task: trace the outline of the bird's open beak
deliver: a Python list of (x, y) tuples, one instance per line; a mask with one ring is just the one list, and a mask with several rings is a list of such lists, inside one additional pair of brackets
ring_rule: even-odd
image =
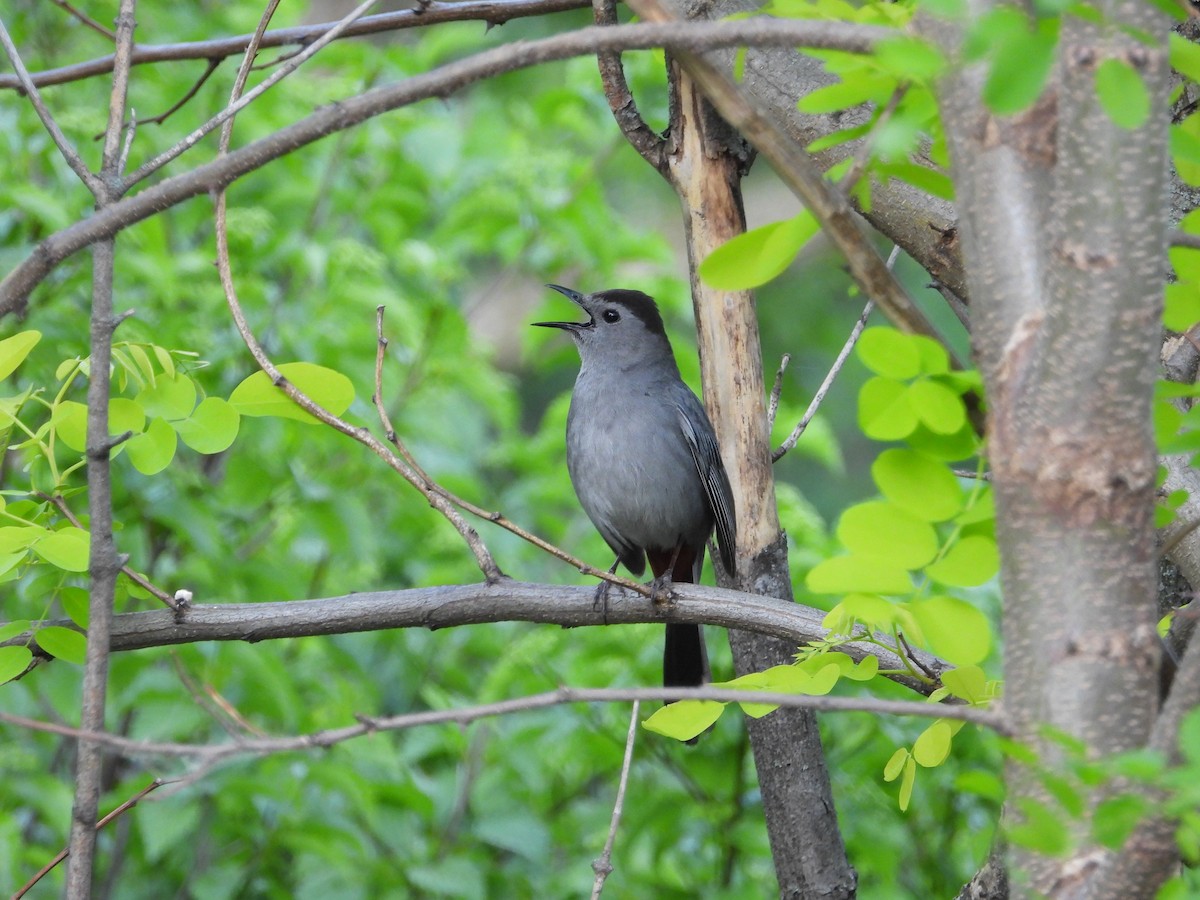
[[(541, 322), (531, 323), (535, 326), (557, 328), (573, 332), (577, 332), (592, 325), (590, 318), (588, 322)], [(583, 296), (576, 291), (559, 285), (549, 284), (545, 286), (562, 294), (582, 307)]]

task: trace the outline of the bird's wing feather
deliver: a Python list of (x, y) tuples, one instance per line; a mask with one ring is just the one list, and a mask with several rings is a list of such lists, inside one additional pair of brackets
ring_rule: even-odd
[(707, 499), (714, 518), (721, 558), (726, 571), (732, 575), (736, 572), (734, 552), (736, 533), (736, 522), (732, 489), (721, 458), (715, 435), (701, 404), (689, 390), (685, 398), (676, 404), (677, 415), (683, 435), (704, 488)]

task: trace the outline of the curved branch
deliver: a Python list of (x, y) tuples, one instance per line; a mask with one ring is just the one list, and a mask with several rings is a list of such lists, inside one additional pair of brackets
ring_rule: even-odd
[(304, 119), (214, 161), (156, 184), (46, 238), (0, 282), (0, 318), (21, 307), (34, 287), (68, 256), (186, 199), (226, 186), (236, 179), (316, 140), (397, 108), (431, 97), (444, 97), (468, 85), (503, 72), (605, 50), (663, 48), (699, 50), (746, 44), (838, 49), (850, 52), (870, 52), (877, 42), (894, 34), (889, 28), (829, 22), (759, 18), (741, 21), (591, 26), (570, 33), (536, 41), (522, 41), (489, 50), (395, 84), (383, 86), (320, 109)]
[[(667, 141), (651, 129), (641, 116), (625, 75), (619, 52), (602, 52), (597, 54), (597, 59), (603, 90), (613, 116), (623, 135), (634, 149), (661, 174), (665, 175), (667, 164), (665, 157)], [(616, 0), (593, 0), (593, 19), (597, 26), (612, 26), (618, 24), (616, 9)]]
[[(456, 2), (430, 0), (415, 7), (362, 18), (340, 36), (347, 38), (456, 21), (483, 20), (490, 26), (503, 24), (509, 20), (588, 7), (591, 0), (463, 0)], [(245, 34), (196, 42), (135, 46), (130, 62), (135, 65), (163, 62), (205, 60), (218, 61), (245, 52), (254, 35)], [(111, 55), (31, 74), (33, 84), (39, 87), (62, 84), (107, 74), (113, 70), (115, 56)], [(303, 46), (318, 38), (337, 23), (326, 22), (265, 32), (259, 44), (260, 48), (298, 45)], [(15, 75), (1, 74), (0, 89), (20, 90), (22, 86)]]
[[(824, 611), (763, 596), (700, 585), (674, 585), (675, 599), (668, 606), (615, 587), (610, 593), (607, 609), (595, 608), (593, 586), (560, 586), (504, 580), (491, 585), (485, 583), (360, 593), (331, 598), (240, 604), (194, 604), (181, 612), (159, 609), (120, 614), (113, 621), (110, 650), (120, 652), (206, 641), (257, 641), (402, 628), (440, 628), (509, 621), (554, 624), (565, 627), (670, 622), (708, 624), (772, 635), (799, 645), (828, 638), (831, 632), (821, 626)], [(853, 642), (837, 648), (857, 660), (875, 655), (882, 670), (907, 670), (901, 657), (892, 649), (873, 643)], [(937, 686), (903, 673), (888, 677), (926, 696)], [(916, 650), (915, 657), (936, 676), (953, 667), (949, 663)], [(36, 641), (36, 631), (24, 633), (0, 644), (29, 644)], [(54, 624), (78, 630), (68, 619), (41, 624)]]

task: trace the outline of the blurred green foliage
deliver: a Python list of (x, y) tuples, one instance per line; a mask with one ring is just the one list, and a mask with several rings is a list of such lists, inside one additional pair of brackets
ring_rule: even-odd
[[(449, 99), (400, 110), (281, 159), (230, 188), (230, 238), (239, 293), (254, 331), (277, 361), (302, 360), (342, 371), (356, 388), (348, 419), (373, 427), (374, 308), (386, 305), (385, 399), (396, 428), (434, 478), (600, 565), (609, 553), (577, 507), (566, 476), (562, 437), (575, 354), (567, 344), (523, 327), (555, 302), (539, 283), (560, 280), (586, 289), (633, 283), (661, 299), (685, 376), (698, 385), (685, 282), (670, 236), (680, 232), (674, 198), (617, 134), (588, 58), (502, 76)], [(628, 718), (627, 707), (567, 707), (482, 722), (371, 736), (323, 751), (238, 760), (201, 773), (186, 761), (112, 759), (101, 808), (109, 810), (157, 776), (185, 779), (158, 791), (101, 834), (97, 884), (113, 897), (569, 896), (586, 892), (608, 828)], [(122, 456), (113, 465), (118, 548), (157, 584), (207, 603), (279, 600), (479, 580), (460, 539), (425, 502), (358, 445), (323, 428), (275, 418), (245, 419), (230, 450), (206, 456), (182, 445), (162, 473), (146, 476)], [(657, 627), (573, 630), (505, 624), (250, 644), (200, 644), (113, 657), (108, 727), (135, 738), (218, 743), (244, 731), (291, 734), (348, 724), (356, 716), (457, 707), (556, 687), (655, 684), (660, 663)], [(694, 748), (641, 733), (607, 891), (614, 897), (765, 897), (776, 889), (753, 768), (741, 722), (728, 715)], [(996, 770), (999, 752), (970, 728), (957, 737), (952, 758), (923, 778), (905, 815), (880, 774), (896, 745), (911, 743), (925, 725), (855, 714), (822, 720), (841, 823), (864, 897), (947, 896), (973, 872), (988, 852), (998, 799), (957, 786), (963, 773)], [(195, 354), (174, 359), (207, 397), (226, 397), (256, 369), (230, 323), (215, 275), (211, 203), (200, 197), (125, 231), (117, 241), (116, 305), (135, 312), (117, 338)], [(476, 22), (338, 43), (239, 116), (234, 145), (265, 135), (323, 104), (498, 43), (589, 21), (585, 12), (487, 30)], [(821, 605), (802, 588), (807, 571), (833, 552), (832, 512), (872, 492), (852, 400), (867, 373), (848, 371), (796, 451), (781, 464), (780, 501), (799, 599)], [(791, 430), (857, 314), (844, 274), (817, 249), (759, 296), (768, 369), (785, 349), (798, 357), (785, 383), (777, 440)], [(0, 731), (0, 883), (14, 890), (65, 844), (71, 815), (71, 744), (4, 725)], [(46, 236), (85, 215), (91, 207), (22, 97), (0, 96), (0, 269), (7, 271)], [(44, 334), (0, 394), (53, 385), (62, 360), (86, 356), (90, 266), (86, 253), (64, 262), (33, 296), (26, 319), (2, 327)], [(5, 20), (33, 70), (108, 53), (106, 42), (48, 3), (20, 3)], [(257, 5), (204, 3), (141, 8), (138, 39), (160, 44), (252, 31)], [(83, 577), (31, 564), (0, 588), (2, 621), (79, 614)], [(6, 712), (76, 723), (80, 669), (62, 659), (0, 689)], [(224, 104), (237, 62), (229, 59), (174, 117), (137, 130), (130, 169), (182, 137)], [(99, 78), (45, 90), (46, 102), (92, 164), (106, 116), (108, 83)], [(200, 61), (135, 68), (130, 103), (142, 117), (170, 108), (204, 69)], [(479, 528), (506, 572), (529, 581), (576, 582), (577, 574), (484, 522)], [(660, 122), (665, 108), (659, 54), (628, 54), (627, 65), (643, 111)], [(3, 457), (0, 485), (12, 501), (31, 487), (27, 452)], [(164, 171), (173, 175), (214, 155), (210, 139)], [(715, 671), (732, 674), (722, 634), (711, 634)], [(76, 515), (86, 512), (79, 471), (65, 488)], [(124, 590), (121, 610), (152, 608), (155, 602)], [(62, 888), (61, 867), (34, 892), (45, 897)], [(83, 378), (66, 395), (82, 402)], [(276, 26), (301, 16), (285, 7)]]

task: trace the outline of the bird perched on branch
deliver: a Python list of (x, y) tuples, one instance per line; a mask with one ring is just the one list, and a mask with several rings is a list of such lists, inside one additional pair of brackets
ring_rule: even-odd
[[(588, 316), (587, 322), (540, 322), (535, 324), (564, 330), (571, 336), (580, 354), (581, 366), (573, 391), (567, 423), (567, 461), (571, 481), (583, 509), (617, 557), (617, 561), (637, 577), (643, 574), (648, 559), (657, 592), (664, 592), (673, 583), (696, 583), (701, 573), (707, 541), (715, 527), (722, 564), (730, 575), (734, 574), (736, 530), (734, 500), (712, 425), (699, 399), (682, 380), (657, 305), (647, 294), (631, 290), (609, 290), (585, 295), (559, 285), (547, 285), (578, 304)], [(708, 679), (707, 659), (699, 625), (670, 623), (666, 627), (663, 667), (663, 686), (699, 686)]]

